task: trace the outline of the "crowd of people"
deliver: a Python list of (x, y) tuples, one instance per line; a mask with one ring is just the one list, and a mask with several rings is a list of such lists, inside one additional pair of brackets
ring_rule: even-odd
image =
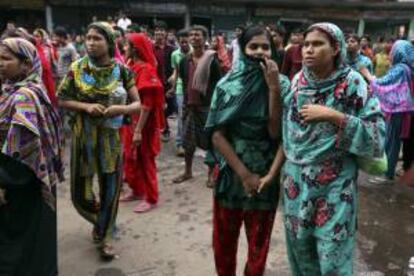
[[(136, 201), (135, 213), (147, 212), (156, 207), (159, 199), (156, 160), (163, 143), (175, 137), (176, 154), (185, 160), (184, 172), (172, 180), (177, 184), (191, 179), (194, 154), (198, 148), (206, 151), (207, 178), (206, 186), (213, 189), (213, 250), (217, 275), (225, 276), (235, 275), (238, 242), (241, 226), (245, 225), (248, 243), (248, 255), (244, 275), (263, 275), (279, 199), (283, 197), (283, 212), (287, 251), (293, 275), (353, 275), (352, 268), (358, 209), (357, 177), (362, 162), (387, 162), (387, 168), (370, 179), (374, 182), (387, 183), (406, 172), (400, 181), (413, 185), (414, 133), (414, 45), (407, 40), (381, 39), (372, 50), (368, 37), (344, 32), (332, 23), (319, 23), (292, 32), (285, 47), (286, 32), (281, 24), (236, 26), (234, 40), (227, 44), (224, 34), (214, 34), (210, 40), (208, 28), (198, 25), (172, 33), (164, 22), (156, 21), (152, 34), (123, 15), (117, 22), (93, 21), (83, 34), (71, 36), (63, 27), (57, 27), (51, 35), (41, 27), (31, 32), (21, 27), (7, 28), (0, 41), (0, 226), (0, 275), (57, 275), (56, 230), (56, 185), (64, 179), (63, 170), (70, 170), (71, 199), (78, 213), (92, 225), (91, 237), (102, 259), (108, 261), (118, 257), (111, 241), (115, 231), (119, 202)], [(70, 167), (64, 168), (64, 147), (70, 147)], [(403, 147), (403, 173), (396, 170), (402, 143)], [(178, 122), (175, 129), (168, 122), (174, 119)], [(99, 193), (93, 192), (96, 177)]]

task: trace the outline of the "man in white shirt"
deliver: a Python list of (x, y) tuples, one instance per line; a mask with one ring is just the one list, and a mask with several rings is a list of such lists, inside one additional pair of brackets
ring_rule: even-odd
[(121, 15), (120, 13), (120, 17), (118, 21), (117, 22), (117, 26), (121, 28), (125, 31), (126, 31), (129, 25), (131, 25), (132, 22), (131, 21), (126, 15), (122, 13)]
[(239, 58), (240, 54), (240, 49), (238, 41), (238, 39), (243, 31), (244, 31), (244, 26), (240, 26), (242, 25), (235, 27), (235, 39), (231, 42), (230, 53), (231, 51), (232, 61), (232, 66), (234, 67)]

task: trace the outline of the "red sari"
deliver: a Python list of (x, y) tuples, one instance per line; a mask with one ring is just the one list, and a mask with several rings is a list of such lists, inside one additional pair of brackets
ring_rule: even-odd
[(151, 110), (148, 119), (142, 131), (142, 143), (136, 148), (132, 142), (134, 130), (139, 120), (139, 115), (133, 115), (131, 125), (124, 126), (121, 130), (123, 146), (124, 146), (124, 168), (125, 180), (129, 185), (135, 196), (142, 197), (148, 202), (152, 204), (156, 204), (158, 200), (158, 191), (157, 172), (155, 159), (161, 150), (160, 139), (160, 131), (164, 126), (164, 116), (163, 112), (164, 100), (164, 96), (163, 87), (157, 75), (155, 57), (152, 50), (152, 46), (149, 42), (145, 35), (133, 33), (127, 36), (128, 40), (132, 43), (140, 58), (140, 62), (129, 61), (128, 64), (130, 69), (136, 74), (135, 78), (136, 84), (139, 94), (142, 109)]
[(44, 45), (39, 41), (36, 41), (35, 45), (41, 62), (42, 70), (42, 80), (45, 87), (47, 91), (47, 93), (53, 105), (57, 106), (57, 99), (55, 93), (55, 86), (52, 71), (52, 66), (48, 60), (47, 56), (46, 56), (44, 47), (48, 47)]

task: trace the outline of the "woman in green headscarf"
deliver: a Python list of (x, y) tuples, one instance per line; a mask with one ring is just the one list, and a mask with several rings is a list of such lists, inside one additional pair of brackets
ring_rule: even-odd
[[(101, 257), (106, 260), (114, 259), (115, 254), (110, 243), (114, 228), (122, 179), (122, 154), (119, 133), (119, 129), (122, 123), (122, 115), (139, 112), (139, 98), (132, 73), (124, 65), (114, 60), (115, 46), (115, 37), (112, 27), (108, 24), (101, 22), (96, 22), (88, 26), (86, 37), (86, 43), (87, 55), (72, 64), (70, 70), (60, 86), (58, 95), (60, 102), (60, 106), (69, 110), (71, 114), (72, 139), (71, 164), (71, 192), (74, 205), (78, 212), (87, 220), (93, 224), (93, 240), (98, 243)], [(98, 177), (99, 187), (99, 202), (95, 200), (95, 196), (93, 192), (93, 178), (96, 173)], [(125, 105), (128, 97), (131, 104)]]
[[(212, 138), (212, 144), (217, 152), (210, 151), (216, 158), (219, 168), (219, 172), (216, 184), (214, 188), (214, 218), (213, 245), (217, 274), (222, 276), (235, 275), (238, 238), (241, 226), (244, 222), (249, 246), (248, 258), (245, 270), (245, 275), (262, 275), (264, 271), (278, 199), (279, 189), (278, 181), (274, 178), (265, 181), (261, 178), (268, 174), (274, 158), (280, 138), (281, 106), (280, 94), (289, 88), (288, 78), (279, 74), (276, 63), (271, 60), (271, 46), (272, 40), (270, 34), (262, 26), (251, 26), (244, 31), (239, 40), (241, 55), (236, 67), (231, 70), (217, 85), (212, 100), (211, 108), (206, 125), (207, 130)], [(260, 186), (266, 182), (266, 187)]]
[(385, 125), (378, 99), (372, 96), (362, 76), (345, 64), (346, 56), (346, 45), (343, 33), (337, 26), (329, 23), (319, 23), (313, 25), (306, 31), (303, 49), (303, 69), (294, 77), (288, 94), (283, 95), (283, 145), (286, 161), (282, 173), (282, 181), (284, 189), (284, 219), (288, 253), (293, 275), (335, 275), (346, 276), (353, 275), (352, 264), (356, 230), (357, 204), (357, 186), (358, 168), (356, 155), (367, 158), (381, 158), (384, 153)]

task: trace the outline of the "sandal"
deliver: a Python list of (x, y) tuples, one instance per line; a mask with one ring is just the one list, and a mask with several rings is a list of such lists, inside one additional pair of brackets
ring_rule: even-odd
[(178, 184), (186, 181), (193, 178), (193, 176), (191, 175), (184, 174), (182, 175), (177, 177), (173, 179), (173, 183)]
[(112, 245), (108, 243), (105, 243), (98, 247), (101, 259), (104, 261), (111, 261), (115, 258), (119, 258), (119, 256), (115, 253)]
[(139, 197), (135, 196), (132, 192), (127, 194), (126, 194), (121, 197), (119, 201), (122, 202), (129, 202), (137, 200), (139, 200)]
[(143, 201), (141, 202), (135, 207), (133, 211), (136, 213), (142, 213), (146, 212), (150, 210), (155, 206), (151, 204), (146, 201)]

